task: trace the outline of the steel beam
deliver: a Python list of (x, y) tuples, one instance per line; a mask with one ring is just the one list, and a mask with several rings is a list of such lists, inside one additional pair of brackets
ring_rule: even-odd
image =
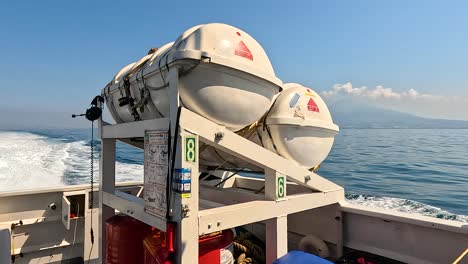
[(166, 231), (166, 222), (159, 219), (159, 218), (149, 214), (144, 210), (144, 200), (135, 196), (118, 191), (115, 191), (115, 194), (103, 192), (103, 204), (104, 204), (117, 210), (122, 213), (134, 218), (158, 229), (162, 231)]
[[(317, 191), (330, 191), (342, 189), (342, 187), (314, 173), (309, 171), (282, 157), (232, 132), (223, 127), (216, 124), (199, 115), (196, 114), (187, 109), (182, 108), (180, 118), (180, 126), (185, 129), (199, 135), (201, 141), (236, 157), (244, 160), (262, 168), (269, 169), (279, 172), (287, 176), (288, 180), (292, 181)], [(221, 140), (214, 135), (218, 132), (222, 132), (224, 136)]]
[(199, 234), (201, 235), (248, 224), (262, 221), (284, 215), (291, 214), (332, 204), (336, 203), (344, 199), (344, 190), (338, 190), (325, 193), (316, 193), (292, 195), (288, 196), (286, 200), (280, 202), (263, 200), (259, 200), (203, 210), (199, 211)]
[(155, 119), (139, 121), (112, 125), (108, 124), (102, 126), (101, 134), (103, 139), (108, 138), (121, 139), (130, 138), (143, 137), (145, 130), (167, 130), (169, 127), (169, 118), (159, 118)]

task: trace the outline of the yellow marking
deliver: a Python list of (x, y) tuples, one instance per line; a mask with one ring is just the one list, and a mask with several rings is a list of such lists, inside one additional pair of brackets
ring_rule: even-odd
[(468, 247), (467, 249), (451, 264), (456, 264), (460, 262), (464, 257), (464, 256), (468, 254)]
[(315, 97), (315, 95), (311, 93), (305, 93), (304, 95), (312, 97)]
[(189, 193), (185, 193), (181, 194), (181, 197), (184, 198), (190, 198), (191, 196), (191, 194)]

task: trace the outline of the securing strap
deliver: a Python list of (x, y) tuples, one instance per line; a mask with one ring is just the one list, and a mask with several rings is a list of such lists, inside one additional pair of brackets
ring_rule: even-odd
[[(125, 92), (125, 96), (119, 99), (119, 105), (122, 106), (128, 104), (130, 108), (131, 113), (135, 121), (140, 121), (142, 120), (139, 114), (137, 109), (139, 108), (142, 113), (144, 110), (144, 106), (147, 101), (148, 96), (149, 92), (147, 94), (146, 89), (142, 91), (140, 89), (141, 96), (141, 100), (135, 104), (135, 99), (131, 96), (130, 87), (130, 78), (141, 69), (145, 66), (147, 62), (152, 56), (147, 55), (141, 60), (137, 64), (123, 79), (124, 83), (123, 88)], [(150, 55), (158, 50), (154, 48), (149, 51)]]
[(140, 121), (142, 120), (137, 110), (134, 106), (135, 106), (135, 100), (132, 98), (130, 90), (130, 83), (128, 78), (124, 78), (124, 83), (125, 97), (119, 99), (120, 105), (121, 106), (128, 104), (130, 108), (132, 116), (133, 116), (135, 121)]

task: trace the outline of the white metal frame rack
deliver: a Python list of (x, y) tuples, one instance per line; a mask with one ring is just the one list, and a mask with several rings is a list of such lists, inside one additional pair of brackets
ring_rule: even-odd
[[(114, 215), (115, 209), (161, 230), (166, 231), (165, 222), (144, 211), (144, 200), (115, 190), (115, 142), (119, 140), (143, 148), (143, 144), (130, 140), (134, 138), (143, 138), (146, 130), (168, 130), (172, 131), (172, 139), (179, 137), (176, 149), (175, 168), (184, 168), (188, 167), (192, 169), (191, 196), (186, 198), (174, 192), (172, 197), (173, 219), (177, 224), (176, 257), (177, 263), (193, 263), (198, 257), (198, 240), (200, 235), (257, 222), (264, 222), (266, 226), (266, 250), (267, 264), (287, 253), (287, 215), (336, 203), (344, 199), (344, 192), (343, 188), (244, 138), (210, 121), (199, 115), (181, 107), (179, 119), (179, 130), (175, 132), (179, 105), (178, 82), (179, 78), (177, 68), (172, 68), (169, 73), (170, 118), (166, 118), (111, 125), (100, 120), (99, 133), (101, 141), (99, 205), (100, 203), (99, 255), (102, 262), (105, 258), (105, 221)], [(198, 156), (195, 163), (188, 163), (182, 159), (183, 148), (181, 139), (188, 135), (195, 136), (197, 146), (199, 141), (265, 169), (264, 193), (251, 192), (238, 188), (217, 188), (201, 185), (198, 178), (199, 172)], [(222, 206), (201, 210), (199, 205), (202, 198), (222, 205)]]

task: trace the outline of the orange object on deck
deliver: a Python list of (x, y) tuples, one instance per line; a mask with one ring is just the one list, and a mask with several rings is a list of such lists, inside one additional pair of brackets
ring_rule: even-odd
[[(198, 263), (209, 264), (230, 264), (234, 263), (233, 254), (233, 232), (230, 230), (223, 230), (225, 231), (213, 233), (199, 238), (199, 258)], [(171, 224), (168, 224), (167, 233), (161, 231), (156, 229), (149, 235), (145, 238), (143, 243), (144, 247), (144, 264), (172, 264), (176, 263), (174, 258), (175, 254), (174, 242), (175, 234), (175, 225)]]

